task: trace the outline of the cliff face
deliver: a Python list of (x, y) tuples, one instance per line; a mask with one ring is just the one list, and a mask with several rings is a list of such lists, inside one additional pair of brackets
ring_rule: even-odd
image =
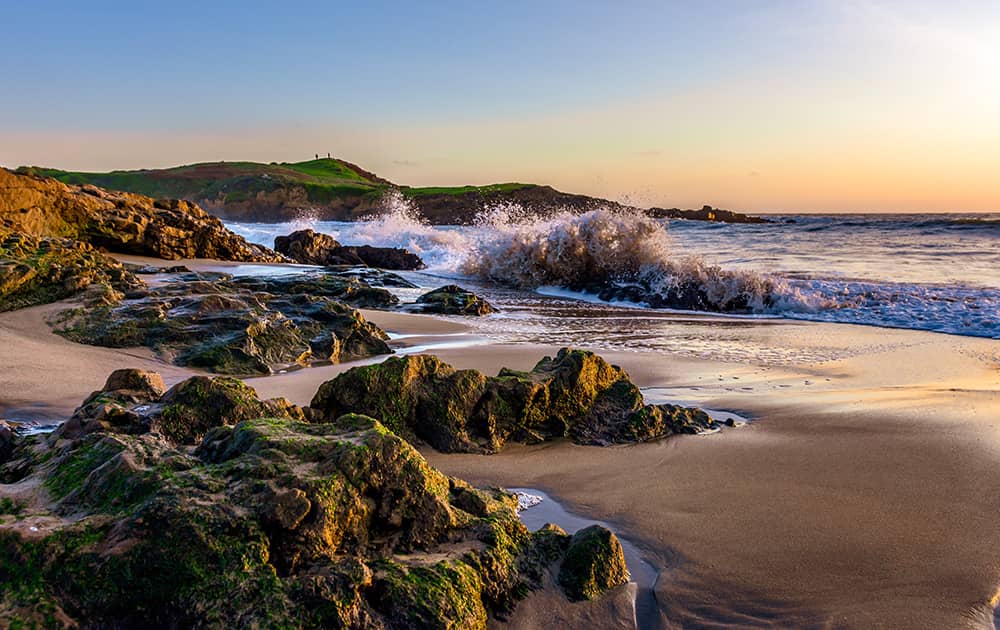
[(171, 260), (182, 258), (212, 258), (224, 260), (255, 262), (281, 262), (286, 259), (266, 248), (252, 244), (225, 228), (221, 221), (190, 202), (173, 199), (155, 199), (138, 194), (108, 191), (89, 184), (69, 185), (48, 177), (16, 173), (0, 168), (0, 230), (43, 236), (69, 237), (112, 252), (151, 256)]

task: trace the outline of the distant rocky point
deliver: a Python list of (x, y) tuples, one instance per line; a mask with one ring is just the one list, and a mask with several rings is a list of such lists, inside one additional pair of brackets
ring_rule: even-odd
[(667, 209), (663, 208), (651, 208), (647, 210), (648, 214), (655, 218), (681, 219), (730, 223), (748, 223), (755, 224), (772, 222), (763, 218), (739, 213), (727, 210), (716, 209), (709, 205), (705, 205), (699, 210), (685, 210), (674, 208)]
[[(630, 208), (614, 201), (559, 191), (549, 186), (515, 182), (476, 186), (438, 187), (410, 187), (396, 184), (345, 160), (329, 158), (292, 163), (217, 162), (195, 164), (163, 169), (105, 172), (73, 172), (41, 167), (20, 167), (18, 173), (53, 177), (65, 183), (81, 185), (88, 184), (155, 197), (171, 197), (196, 203), (209, 212), (226, 220), (254, 222), (281, 222), (299, 219), (305, 210), (320, 219), (351, 221), (382, 211), (386, 193), (397, 191), (431, 223), (440, 225), (472, 223), (481, 210), (497, 204), (515, 204), (535, 214), (545, 214), (560, 210), (583, 212), (600, 207)], [(701, 210), (651, 209), (652, 216), (733, 223), (759, 223), (765, 220), (707, 206)]]

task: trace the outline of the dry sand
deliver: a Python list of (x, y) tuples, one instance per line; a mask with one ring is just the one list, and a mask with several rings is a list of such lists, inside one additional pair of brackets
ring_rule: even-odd
[[(425, 454), (435, 466), (476, 483), (541, 488), (580, 514), (613, 523), (621, 535), (640, 546), (663, 571), (656, 588), (666, 625), (692, 627), (734, 625), (918, 628), (990, 627), (991, 603), (1000, 582), (1000, 342), (918, 332), (820, 324), (770, 325), (766, 333), (750, 325), (744, 335), (767, 335), (774, 348), (807, 348), (812, 344), (842, 348), (841, 359), (819, 363), (722, 363), (654, 353), (602, 352), (629, 371), (638, 383), (665, 399), (698, 401), (711, 408), (739, 410), (756, 418), (753, 424), (709, 436), (687, 436), (649, 444), (610, 448), (582, 447), (564, 443), (511, 448), (496, 456)], [(0, 315), (0, 413), (66, 415), (116, 367), (157, 369), (172, 383), (192, 372), (161, 363), (144, 350), (121, 351), (76, 345), (52, 334), (41, 320), (56, 308), (49, 305)], [(368, 312), (366, 316), (401, 336), (395, 344), (418, 348), (443, 344), (433, 352), (459, 368), (474, 367), (493, 374), (502, 366), (526, 369), (557, 348), (533, 345), (489, 345), (458, 323), (426, 317)], [(283, 395), (300, 404), (307, 403), (319, 384), (350, 365), (305, 369), (249, 381), (265, 396)], [(550, 625), (539, 599), (518, 616), (525, 627)]]

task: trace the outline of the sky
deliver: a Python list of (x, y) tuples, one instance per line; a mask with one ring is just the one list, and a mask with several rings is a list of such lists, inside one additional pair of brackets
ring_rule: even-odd
[(77, 170), (155, 168), (211, 160), (299, 161), (330, 152), (404, 185), (458, 185), (522, 180), (648, 206), (699, 207), (704, 204), (753, 212), (1000, 211), (1000, 2), (993, 0), (608, 1), (404, 2), (41, 2), (9, 3), (0, 24), (0, 163), (9, 167), (30, 164)]

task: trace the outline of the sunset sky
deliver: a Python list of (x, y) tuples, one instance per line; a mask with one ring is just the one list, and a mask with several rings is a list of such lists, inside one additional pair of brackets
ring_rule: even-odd
[(727, 2), (417, 2), (312, 3), (175, 1), (146, 7), (134, 2), (22, 2), (5, 7), (0, 25), (0, 165), (36, 164), (77, 170), (130, 169), (217, 160), (293, 161), (331, 152), (400, 183), (420, 186), (526, 181), (648, 205), (725, 207), (753, 211), (1000, 211), (1000, 1), (826, 0), (787, 2), (735, 0)]

